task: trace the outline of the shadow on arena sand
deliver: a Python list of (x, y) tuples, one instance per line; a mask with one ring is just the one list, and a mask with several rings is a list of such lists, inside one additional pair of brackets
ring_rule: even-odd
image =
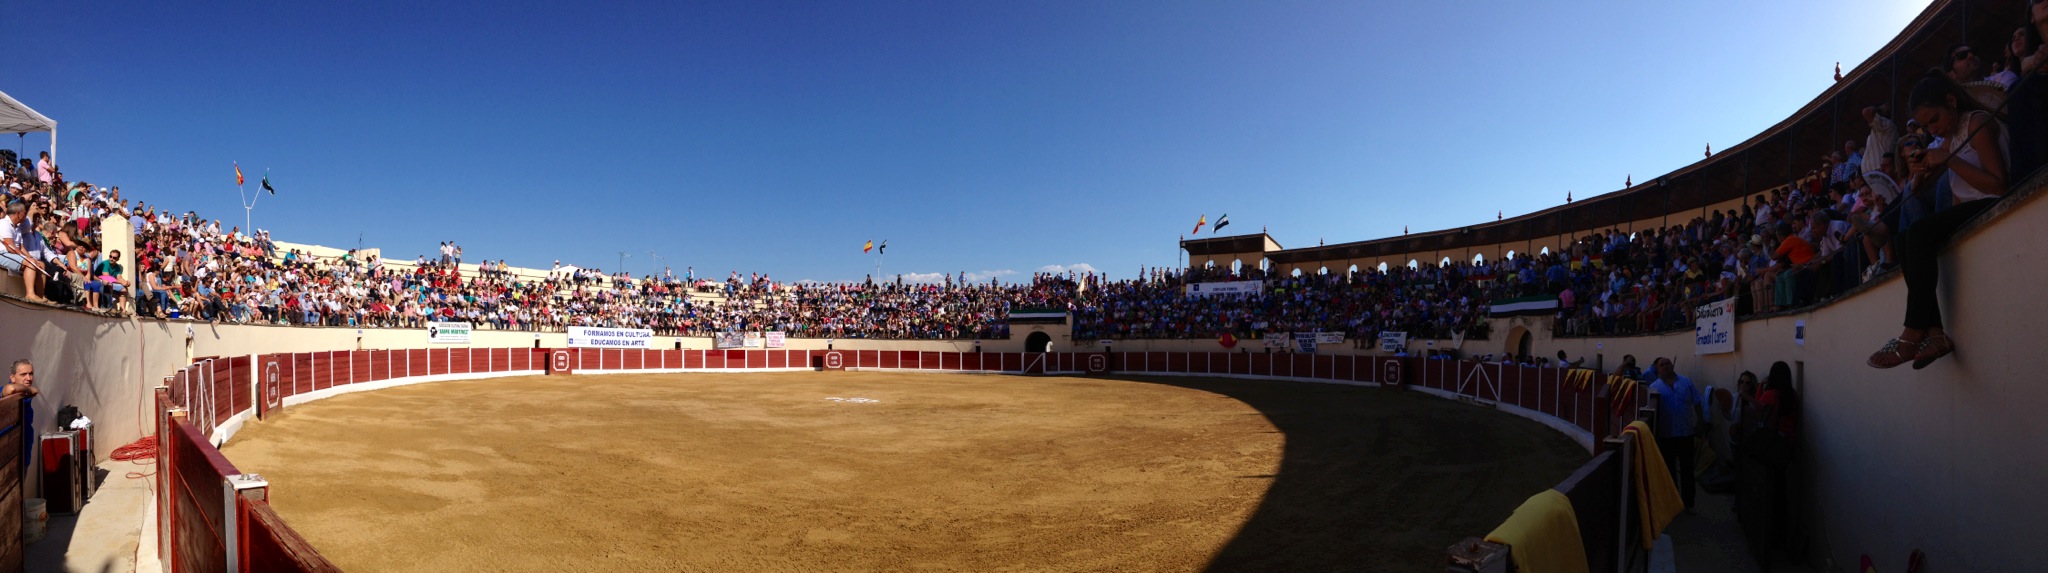
[(289, 522), (340, 566), (355, 571), (815, 571), (819, 570), (1284, 571), (1440, 571), (1450, 544), (1491, 530), (1528, 496), (1557, 483), (1588, 456), (1571, 440), (1535, 422), (1417, 393), (1330, 384), (1201, 378), (1075, 378), (849, 372), (845, 373), (663, 374), (515, 378), (423, 384), (341, 396), (297, 407), (247, 428), (223, 450), (236, 464), (272, 480), (272, 502)]
[(1231, 397), (1257, 409), (1286, 437), (1278, 474), (1242, 476), (1272, 481), (1264, 499), (1239, 531), (1209, 563), (1208, 571), (1441, 571), (1447, 547), (1468, 536), (1484, 536), (1531, 495), (1557, 484), (1588, 458), (1584, 450), (1563, 435), (1532, 421), (1418, 393), (1325, 384), (1166, 377), (1125, 377), (1129, 380), (1207, 391)]

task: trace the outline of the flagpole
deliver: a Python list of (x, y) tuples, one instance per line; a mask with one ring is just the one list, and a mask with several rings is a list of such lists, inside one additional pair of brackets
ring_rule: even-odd
[(244, 178), (239, 170), (238, 162), (231, 162), (235, 167), (239, 204), (245, 207), (245, 226), (248, 225), (252, 217), (251, 213), (253, 206), (248, 200), (245, 190)]

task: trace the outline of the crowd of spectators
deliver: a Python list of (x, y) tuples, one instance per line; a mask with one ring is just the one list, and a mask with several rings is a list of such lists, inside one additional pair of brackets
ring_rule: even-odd
[[(1081, 340), (1137, 338), (1217, 338), (1227, 333), (1244, 340), (1278, 332), (1341, 332), (1353, 339), (1364, 339), (1388, 330), (1409, 332), (1412, 336), (1449, 338), (1454, 332), (1484, 338), (1486, 307), (1479, 267), (1423, 265), (1413, 269), (1404, 267), (1339, 274), (1277, 276), (1257, 268), (1235, 270), (1213, 268), (1147, 273), (1144, 279), (1111, 282), (1091, 275), (1082, 279), (1088, 286), (1077, 296), (1073, 335)], [(1251, 293), (1191, 295), (1186, 288), (1190, 283), (1260, 281), (1265, 285)]]
[(132, 286), (124, 278), (120, 251), (103, 252), (98, 220), (115, 213), (125, 213), (127, 208), (118, 188), (104, 188), (81, 182), (67, 182), (46, 151), (36, 161), (16, 157), (13, 151), (0, 150), (0, 204), (4, 204), (6, 223), (0, 226), (0, 269), (20, 274), (26, 299), (37, 302), (77, 306), (93, 312), (108, 312), (120, 307)]

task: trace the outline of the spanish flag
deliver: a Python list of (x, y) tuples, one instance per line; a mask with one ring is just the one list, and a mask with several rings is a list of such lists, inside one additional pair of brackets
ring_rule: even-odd
[(1199, 234), (1201, 228), (1207, 224), (1206, 216), (1204, 213), (1198, 220), (1198, 222), (1191, 234)]
[(874, 245), (873, 240), (868, 240), (864, 245), (863, 250), (862, 248), (864, 254), (869, 252), (873, 249)]
[(239, 169), (238, 163), (234, 163), (234, 169), (238, 186), (245, 184), (245, 179), (242, 173)]

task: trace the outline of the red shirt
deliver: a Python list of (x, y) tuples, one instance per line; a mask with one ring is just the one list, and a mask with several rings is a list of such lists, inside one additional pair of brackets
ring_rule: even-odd
[(1757, 404), (1764, 408), (1775, 408), (1777, 412), (1776, 429), (1788, 438), (1795, 437), (1799, 424), (1800, 414), (1795, 407), (1787, 409), (1782, 402), (1782, 392), (1775, 390), (1765, 390), (1758, 395)]

